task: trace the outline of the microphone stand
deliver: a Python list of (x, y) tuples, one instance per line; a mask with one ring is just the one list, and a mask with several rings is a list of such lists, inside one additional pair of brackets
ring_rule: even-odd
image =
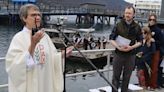
[[(99, 75), (100, 76), (104, 79), (107, 83), (108, 84), (117, 92), (118, 92), (116, 87), (111, 83), (108, 81), (108, 80), (98, 69), (91, 61), (90, 59), (86, 58), (86, 57), (75, 45), (72, 41), (70, 41), (66, 34), (63, 32), (61, 30), (62, 25), (60, 24), (55, 24), (56, 27), (59, 32), (60, 33), (61, 33), (65, 40), (71, 44), (75, 49), (76, 50), (77, 50), (84, 59), (94, 68)], [(65, 82), (66, 72), (65, 73), (66, 65), (66, 50), (67, 44), (65, 47), (65, 55), (64, 59), (65, 57), (64, 71), (64, 91), (62, 92), (66, 92), (66, 87), (65, 84), (66, 86)]]
[(64, 62), (65, 60), (64, 65), (63, 75), (64, 87), (63, 92), (66, 92), (66, 50), (68, 46), (67, 45), (67, 41), (68, 43), (67, 39), (65, 39), (64, 35), (63, 34), (64, 34), (61, 30), (62, 25), (61, 24), (57, 24), (55, 25), (60, 34), (62, 34), (63, 38), (64, 37), (63, 46), (64, 44)]

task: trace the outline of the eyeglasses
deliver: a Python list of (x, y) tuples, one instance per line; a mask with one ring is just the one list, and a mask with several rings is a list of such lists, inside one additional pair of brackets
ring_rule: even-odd
[(147, 32), (143, 32), (143, 34), (147, 34)]
[(41, 14), (39, 13), (35, 13), (31, 14), (28, 14), (32, 17), (40, 16), (41, 18)]
[(149, 19), (149, 21), (156, 21), (156, 19)]

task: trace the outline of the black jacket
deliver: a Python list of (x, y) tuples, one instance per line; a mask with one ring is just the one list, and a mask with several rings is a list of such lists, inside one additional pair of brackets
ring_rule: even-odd
[[(142, 36), (141, 29), (139, 25), (140, 24), (138, 24), (134, 21), (133, 20), (131, 24), (127, 24), (124, 19), (122, 20), (118, 23), (117, 23), (112, 32), (110, 36), (110, 40), (115, 40), (117, 37), (119, 35), (128, 39), (131, 40), (130, 46), (134, 45), (136, 42), (142, 42), (143, 37)], [(116, 53), (125, 54), (135, 54), (135, 50), (134, 50), (127, 52), (122, 52), (117, 49), (116, 48)]]
[(152, 33), (153, 31), (155, 33), (153, 37), (155, 39), (156, 49), (156, 50), (160, 50), (160, 46), (162, 46), (163, 41), (164, 41), (161, 29), (156, 25), (152, 25), (154, 26), (149, 26), (149, 27)]

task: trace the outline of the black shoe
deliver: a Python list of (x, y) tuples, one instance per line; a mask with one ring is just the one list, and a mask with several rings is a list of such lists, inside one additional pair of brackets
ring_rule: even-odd
[(164, 84), (160, 86), (162, 87), (163, 88), (164, 88)]

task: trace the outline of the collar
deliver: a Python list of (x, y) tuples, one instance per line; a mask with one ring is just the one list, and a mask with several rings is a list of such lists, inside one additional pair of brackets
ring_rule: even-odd
[(133, 19), (130, 23), (129, 21), (130, 24), (127, 23), (126, 20), (123, 19), (122, 22), (125, 24), (123, 25), (134, 27), (136, 24), (134, 20)]
[(126, 21), (125, 19), (126, 24), (128, 25), (132, 24), (132, 21)]
[(149, 26), (151, 25), (147, 25), (151, 28), (156, 27), (156, 24), (153, 25)]
[(29, 32), (31, 32), (31, 30), (30, 30), (25, 26), (24, 26), (22, 31)]

